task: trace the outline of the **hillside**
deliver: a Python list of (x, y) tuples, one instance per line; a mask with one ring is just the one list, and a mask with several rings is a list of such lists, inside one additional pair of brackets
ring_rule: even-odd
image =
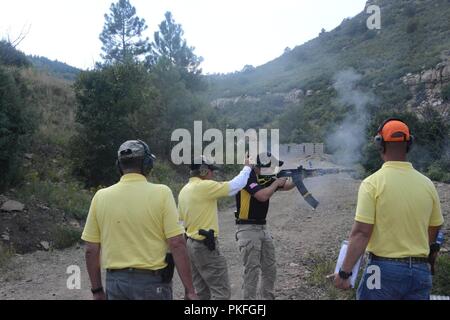
[(293, 135), (281, 137), (287, 140), (303, 140), (309, 136), (319, 139), (323, 138), (323, 131), (329, 123), (339, 122), (340, 118), (329, 114), (329, 107), (336, 94), (332, 87), (335, 81), (335, 76), (341, 71), (351, 69), (361, 76), (358, 86), (370, 91), (379, 99), (378, 104), (385, 108), (400, 107), (411, 97), (409, 90), (400, 79), (409, 73), (416, 73), (433, 68), (445, 58), (445, 51), (450, 50), (450, 3), (446, 0), (403, 1), (379, 0), (368, 2), (381, 6), (381, 30), (369, 30), (366, 26), (366, 21), (369, 15), (363, 11), (355, 17), (346, 19), (335, 29), (321, 34), (316, 38), (285, 53), (276, 59), (256, 68), (247, 68), (244, 72), (209, 77), (210, 87), (208, 97), (227, 119), (241, 119), (234, 124), (246, 127), (278, 124), (275, 120), (280, 117), (291, 107), (299, 107), (307, 97), (313, 99), (314, 114), (305, 114), (307, 120), (318, 121), (323, 130), (313, 128), (303, 135)]
[(49, 74), (57, 78), (63, 79), (65, 80), (74, 81), (81, 70), (77, 68), (71, 66), (65, 63), (55, 60), (53, 61), (45, 57), (39, 56), (35, 56), (31, 55), (27, 57), (28, 59), (34, 67), (38, 70)]

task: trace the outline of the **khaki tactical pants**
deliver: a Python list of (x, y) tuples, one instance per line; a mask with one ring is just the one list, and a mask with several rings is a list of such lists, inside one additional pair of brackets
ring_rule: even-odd
[(275, 250), (272, 238), (265, 225), (237, 225), (237, 231), (236, 236), (240, 253), (244, 268), (243, 283), (243, 300), (253, 300), (258, 299), (257, 294), (257, 290), (260, 272), (261, 274), (260, 298), (266, 300), (273, 300), (275, 297), (274, 292), (274, 288), (276, 277), (276, 267)]
[(216, 239), (216, 249), (212, 252), (201, 242), (188, 239), (187, 244), (188, 252), (191, 263), (193, 281), (195, 289), (200, 300), (229, 300), (231, 296), (230, 284), (229, 280), (227, 264), (225, 257), (220, 253), (219, 244)]

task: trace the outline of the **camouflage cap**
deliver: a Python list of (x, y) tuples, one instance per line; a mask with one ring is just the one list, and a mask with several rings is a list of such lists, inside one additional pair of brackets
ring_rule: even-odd
[(118, 153), (118, 157), (119, 159), (143, 157), (145, 156), (145, 149), (144, 145), (140, 142), (136, 140), (131, 140), (124, 142), (119, 148)]

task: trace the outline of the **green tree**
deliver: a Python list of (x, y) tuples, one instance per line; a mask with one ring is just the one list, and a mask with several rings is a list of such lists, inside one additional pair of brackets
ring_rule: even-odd
[(147, 60), (150, 65), (155, 65), (159, 59), (163, 58), (169, 61), (174, 65), (182, 68), (191, 73), (200, 74), (201, 72), (199, 66), (203, 59), (194, 54), (194, 47), (189, 47), (185, 39), (183, 38), (184, 32), (181, 25), (176, 23), (172, 16), (171, 12), (165, 12), (165, 19), (159, 26), (159, 31), (154, 32), (154, 43), (152, 43), (152, 49), (151, 53), (148, 57)]
[(203, 127), (206, 128), (212, 117), (212, 108), (209, 107), (205, 100), (190, 87), (192, 83), (185, 79), (186, 74), (184, 70), (172, 64), (169, 60), (162, 57), (152, 69), (151, 75), (153, 80), (153, 84), (157, 89), (160, 94), (159, 99), (161, 111), (161, 117), (158, 124), (158, 134), (159, 138), (156, 148), (164, 157), (169, 157), (172, 144), (170, 140), (172, 131), (179, 128), (185, 128), (193, 132), (193, 124), (195, 120), (199, 120), (203, 121)]
[(131, 4), (129, 0), (119, 0), (118, 2), (111, 5), (109, 15), (105, 13), (105, 23), (103, 31), (100, 35), (100, 39), (103, 45), (102, 48), (103, 53), (102, 57), (105, 61), (110, 63), (117, 62), (124, 62), (128, 60), (137, 60), (141, 56), (149, 52), (150, 49), (149, 38), (144, 39), (142, 33), (148, 28), (144, 19), (140, 19), (136, 14), (136, 9)]
[(140, 139), (147, 141), (152, 149), (159, 138), (158, 134), (160, 111), (158, 101), (158, 93), (152, 85), (151, 77), (144, 66), (139, 63), (120, 63), (91, 71), (81, 73), (79, 78), (75, 84), (75, 91), (78, 104), (76, 112), (77, 132), (71, 143), (71, 157), (73, 161), (74, 173), (81, 178), (87, 186), (107, 185), (116, 181), (117, 177), (115, 165), (116, 152), (121, 143), (127, 140)]
[(28, 136), (32, 133), (35, 128), (33, 118), (27, 107), (26, 99), (27, 93), (24, 83), (17, 71), (12, 71), (0, 66), (0, 169), (0, 190), (5, 188), (18, 181), (19, 175), (19, 171)]
[(25, 54), (15, 49), (13, 45), (10, 42), (2, 40), (0, 42), (0, 64), (12, 66), (22, 67), (23, 66), (27, 67), (31, 65)]

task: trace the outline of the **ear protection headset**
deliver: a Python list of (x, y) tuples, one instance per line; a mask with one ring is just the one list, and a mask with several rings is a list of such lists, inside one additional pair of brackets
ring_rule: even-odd
[[(148, 174), (153, 168), (154, 162), (155, 159), (156, 161), (156, 157), (151, 153), (149, 148), (147, 144), (141, 140), (137, 140), (137, 142), (143, 146), (144, 150), (144, 155), (143, 160), (141, 166), (141, 173), (144, 175)], [(120, 160), (118, 159), (117, 158), (116, 163), (121, 176), (123, 175), (123, 171), (121, 167)]]
[(199, 170), (198, 168), (199, 174), (199, 176), (204, 177), (208, 175), (209, 169), (208, 165), (204, 164), (201, 164)]
[[(377, 135), (374, 138), (374, 142), (380, 151), (385, 152), (385, 148), (386, 144), (382, 135), (382, 131), (385, 125), (390, 122), (393, 121), (399, 121), (405, 124), (406, 126), (406, 124), (403, 120), (396, 118), (388, 118), (380, 125), (377, 131)], [(404, 141), (407, 142), (407, 153), (410, 151), (414, 142), (414, 137), (410, 132), (410, 137), (408, 141), (405, 135), (404, 137)]]
[(210, 168), (204, 156), (201, 156), (201, 160), (202, 162), (200, 165), (199, 163), (199, 167), (192, 170), (192, 174), (195, 175), (197, 175), (201, 177), (206, 177), (208, 174)]
[(154, 162), (155, 159), (156, 161), (156, 157), (151, 153), (149, 148), (147, 144), (144, 142), (140, 140), (136, 140), (144, 147), (144, 156), (143, 161), (141, 166), (141, 170), (143, 174), (150, 172), (153, 168)]

